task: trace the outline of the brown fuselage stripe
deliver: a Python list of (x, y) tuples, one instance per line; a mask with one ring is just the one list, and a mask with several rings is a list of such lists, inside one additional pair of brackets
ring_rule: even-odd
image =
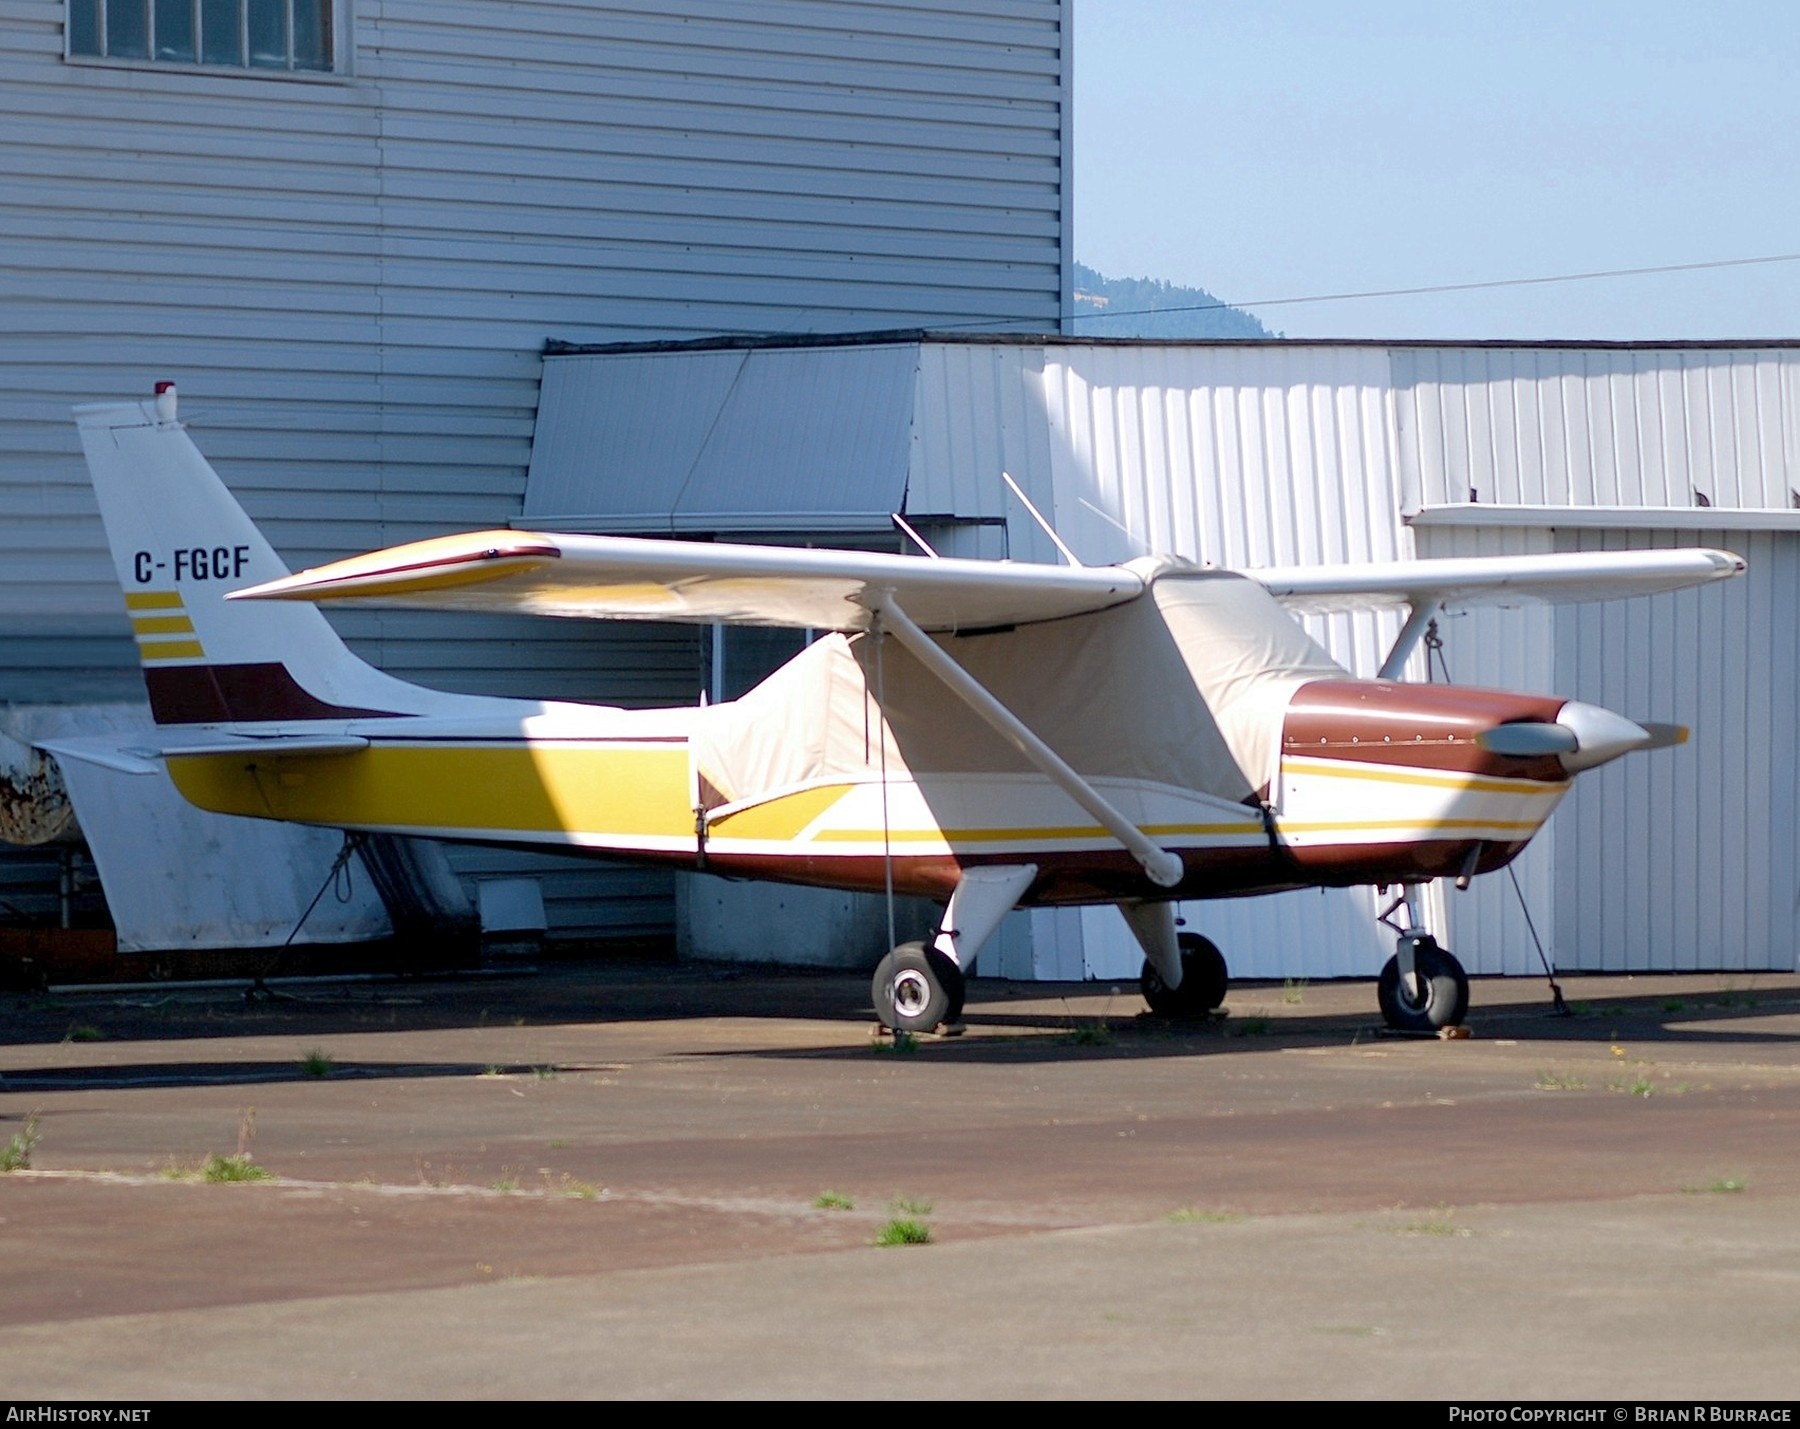
[(391, 711), (339, 706), (319, 699), (298, 684), (284, 664), (273, 663), (206, 664), (145, 667), (143, 672), (154, 720), (158, 725), (170, 725), (254, 721), (398, 717)]

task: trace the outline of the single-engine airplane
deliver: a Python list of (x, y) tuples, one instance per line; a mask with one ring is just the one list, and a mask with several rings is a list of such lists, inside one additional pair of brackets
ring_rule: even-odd
[[(932, 897), (947, 905), (934, 935), (886, 954), (872, 980), (877, 1015), (892, 1029), (925, 1030), (959, 1018), (968, 971), (1004, 916), (1016, 906), (1115, 903), (1144, 950), (1143, 992), (1156, 1013), (1204, 1016), (1225, 998), (1226, 962), (1206, 938), (1178, 931), (1173, 901), (1358, 884), (1419, 888), (1505, 867), (1543, 824), (1578, 773), (1633, 751), (1680, 742), (1687, 732), (1559, 698), (1400, 681), (1406, 659), (1439, 609), (1618, 597), (1670, 590), (1740, 574), (1740, 557), (1706, 549), (1444, 560), (1232, 572), (1158, 556), (1100, 568), (498, 530), (424, 540), (291, 575), (178, 423), (172, 383), (151, 400), (77, 408), (78, 422), (158, 728), (153, 748), (53, 740), (52, 753), (170, 777), (189, 801), (208, 811), (360, 830), (591, 852), (726, 874)], [(646, 710), (459, 695), (403, 683), (353, 656), (317, 608), (325, 603), (793, 627), (827, 632), (739, 700), (695, 708)], [(1420, 925), (1416, 895), (1377, 990), (1388, 1023), (1423, 1032), (1462, 1021), (1469, 997), (1465, 971)], [(1406, 608), (1406, 624), (1375, 679), (1356, 678), (1309, 637), (1290, 613), (1365, 607)]]

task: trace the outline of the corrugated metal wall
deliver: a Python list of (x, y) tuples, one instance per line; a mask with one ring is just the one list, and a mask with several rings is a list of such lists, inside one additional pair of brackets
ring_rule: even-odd
[(1392, 373), (1404, 474), (1403, 509), (1468, 502), (1473, 487), (1483, 504), (1783, 508), (1800, 507), (1800, 359), (1793, 348), (1707, 345), (1660, 347), (1397, 347), (1392, 350)]
[[(1066, 53), (1061, 0), (992, 0), (956, 7), (846, 0), (694, 0), (655, 7), (539, 0), (356, 0), (353, 75), (291, 78), (64, 62), (62, 0), (0, 0), (0, 700), (130, 699), (140, 688), (67, 407), (179, 380), (197, 440), (294, 565), (451, 529), (503, 523), (520, 512), (545, 338), (598, 341), (739, 329), (817, 331), (985, 319), (1054, 329), (1064, 307)], [(343, 621), (359, 650), (395, 673), (452, 688), (648, 703), (692, 698), (702, 667), (691, 631), (392, 615)], [(656, 874), (558, 874), (547, 893), (566, 926), (667, 927), (667, 880)]]

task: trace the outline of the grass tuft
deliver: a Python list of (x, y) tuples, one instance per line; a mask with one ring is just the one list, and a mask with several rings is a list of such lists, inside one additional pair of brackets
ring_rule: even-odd
[(1283, 1003), (1290, 1005), (1298, 1005), (1302, 1003), (1305, 990), (1308, 984), (1308, 980), (1304, 978), (1296, 979), (1284, 979)]
[(1430, 1216), (1395, 1227), (1394, 1232), (1400, 1235), (1457, 1238), (1469, 1238), (1475, 1234), (1472, 1228), (1456, 1224), (1454, 1219), (1455, 1211), (1451, 1206), (1438, 1205)]
[(1741, 1193), (1747, 1189), (1747, 1179), (1739, 1177), (1713, 1179), (1706, 1187), (1692, 1186), (1684, 1186), (1681, 1190), (1686, 1194), (1732, 1194)]
[(86, 1043), (104, 1040), (106, 1034), (99, 1028), (90, 1024), (72, 1024), (67, 1031), (63, 1040), (67, 1043)]
[(856, 1205), (850, 1195), (833, 1190), (827, 1190), (820, 1193), (813, 1202), (815, 1209), (853, 1211)]
[(555, 1080), (558, 1075), (558, 1068), (553, 1065), (539, 1065), (532, 1068), (533, 1075), (537, 1080), (544, 1081)]
[(209, 1183), (229, 1183), (266, 1181), (274, 1179), (274, 1173), (256, 1163), (248, 1154), (239, 1153), (225, 1156), (213, 1154), (200, 1167), (199, 1175), (202, 1180)]
[(300, 1058), (300, 1065), (303, 1075), (312, 1078), (323, 1078), (329, 1076), (335, 1066), (332, 1057), (321, 1048), (313, 1047)]
[(1238, 1213), (1206, 1210), (1188, 1207), (1183, 1207), (1169, 1213), (1165, 1218), (1168, 1222), (1176, 1224), (1224, 1224), (1242, 1221), (1244, 1216)]
[(1534, 1085), (1538, 1091), (1572, 1091), (1585, 1089), (1587, 1084), (1584, 1079), (1575, 1075), (1545, 1070), (1539, 1072)]
[(1104, 1021), (1094, 1024), (1074, 1027), (1068, 1032), (1063, 1040), (1070, 1045), (1079, 1046), (1109, 1046), (1113, 1041), (1113, 1034), (1109, 1025)]
[(39, 1119), (37, 1112), (28, 1113), (20, 1130), (14, 1133), (0, 1152), (0, 1174), (30, 1169), (32, 1151), (40, 1140)]
[(896, 1217), (886, 1221), (871, 1242), (875, 1247), (887, 1247), (930, 1244), (932, 1240), (932, 1233), (929, 1225), (917, 1220)]
[(919, 1045), (918, 1038), (913, 1033), (903, 1030), (895, 1030), (890, 1037), (878, 1037), (870, 1043), (873, 1052), (883, 1055), (908, 1055), (917, 1052)]
[(1251, 1016), (1234, 1025), (1233, 1035), (1241, 1037), (1267, 1035), (1271, 1029), (1271, 1023), (1267, 1017)]

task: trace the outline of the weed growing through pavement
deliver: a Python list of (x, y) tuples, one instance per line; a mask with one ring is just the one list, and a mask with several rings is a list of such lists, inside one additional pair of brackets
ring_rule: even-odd
[(931, 1213), (933, 1207), (931, 1201), (905, 1196), (895, 1196), (889, 1204), (890, 1217), (879, 1230), (872, 1244), (881, 1247), (929, 1244), (933, 1238), (930, 1226), (922, 1219)]
[(105, 1034), (101, 1029), (90, 1024), (72, 1024), (67, 1031), (63, 1040), (66, 1043), (86, 1043), (104, 1040)]
[(558, 1075), (558, 1069), (552, 1065), (541, 1065), (532, 1067), (533, 1074), (537, 1080), (543, 1081), (554, 1080)]
[(1468, 1238), (1474, 1235), (1474, 1229), (1456, 1224), (1454, 1220), (1455, 1212), (1451, 1207), (1441, 1205), (1435, 1208), (1432, 1215), (1394, 1228), (1396, 1234), (1411, 1236), (1425, 1236), (1459, 1238)]
[(1736, 1194), (1747, 1190), (1747, 1179), (1739, 1177), (1713, 1179), (1707, 1186), (1685, 1186), (1681, 1188), (1684, 1194)]
[(1245, 1218), (1239, 1213), (1212, 1211), (1188, 1207), (1183, 1207), (1168, 1214), (1165, 1218), (1168, 1222), (1176, 1224), (1223, 1224), (1241, 1221)]
[(1063, 1039), (1072, 1046), (1106, 1046), (1112, 1044), (1113, 1036), (1110, 1026), (1103, 1021), (1099, 1023), (1073, 1027)]
[(330, 1074), (334, 1065), (332, 1057), (321, 1048), (315, 1046), (300, 1058), (300, 1066), (304, 1075), (311, 1078), (324, 1078)]
[(1609, 1090), (1643, 1098), (1649, 1098), (1656, 1090), (1653, 1080), (1647, 1076), (1641, 1075), (1630, 1080), (1616, 1080), (1609, 1083)]
[(855, 1208), (853, 1198), (847, 1194), (832, 1190), (827, 1190), (820, 1193), (813, 1202), (814, 1207), (820, 1209), (849, 1211)]
[(1572, 1091), (1586, 1089), (1587, 1083), (1583, 1078), (1574, 1075), (1546, 1070), (1538, 1073), (1534, 1086), (1539, 1091)]
[(1254, 1016), (1244, 1019), (1233, 1026), (1233, 1035), (1241, 1037), (1267, 1035), (1272, 1028), (1268, 1017)]
[(30, 1169), (32, 1151), (40, 1140), (38, 1112), (28, 1113), (20, 1130), (12, 1134), (4, 1148), (0, 1148), (0, 1174)]
[(1304, 992), (1308, 984), (1307, 978), (1284, 980), (1283, 1002), (1287, 1005), (1298, 1005), (1302, 1003)]
[(274, 1179), (274, 1173), (259, 1165), (248, 1154), (236, 1154), (225, 1156), (215, 1154), (208, 1157), (199, 1170), (199, 1178), (209, 1183), (259, 1182)]
[(897, 1218), (892, 1218), (883, 1225), (871, 1243), (876, 1247), (885, 1247), (929, 1244), (932, 1240), (932, 1233), (928, 1224), (916, 1220)]
[(910, 1032), (903, 1030), (895, 1030), (890, 1038), (878, 1036), (871, 1044), (872, 1051), (878, 1054), (889, 1055), (907, 1055), (917, 1052), (919, 1045), (918, 1038)]

